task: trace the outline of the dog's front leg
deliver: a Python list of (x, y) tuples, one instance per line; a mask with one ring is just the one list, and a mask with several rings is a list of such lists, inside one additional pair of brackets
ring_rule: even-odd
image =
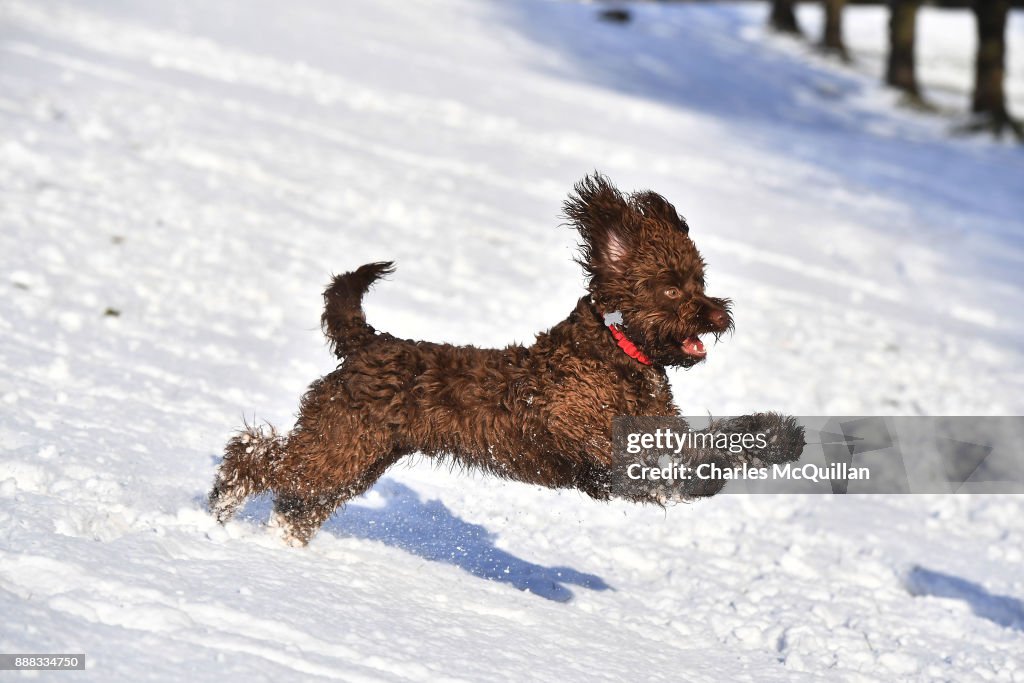
[(724, 486), (727, 480), (707, 474), (733, 467), (736, 463), (726, 448), (695, 446), (683, 446), (670, 455), (653, 450), (629, 454), (616, 453), (610, 472), (611, 490), (614, 497), (638, 502), (662, 505), (716, 495)]
[(707, 429), (693, 432), (675, 427), (671, 431), (686, 436), (675, 441), (672, 448), (667, 442), (661, 446), (614, 453), (610, 477), (612, 495), (630, 500), (662, 504), (712, 496), (721, 491), (729, 479), (725, 473), (745, 464), (757, 467), (799, 459), (804, 445), (804, 430), (793, 418), (772, 413), (760, 413), (751, 415), (714, 421)]
[(757, 438), (753, 445), (744, 445), (743, 450), (732, 454), (732, 459), (738, 464), (747, 464), (759, 467), (779, 463), (796, 461), (801, 455), (806, 442), (804, 428), (798, 424), (795, 418), (775, 413), (755, 413), (755, 414), (713, 421), (708, 431), (719, 433), (764, 436), (763, 441)]

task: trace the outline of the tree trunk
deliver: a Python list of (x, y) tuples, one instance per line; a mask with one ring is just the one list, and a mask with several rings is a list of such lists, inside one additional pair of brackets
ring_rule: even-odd
[(844, 59), (848, 59), (848, 54), (842, 36), (842, 18), (843, 10), (846, 0), (823, 0), (825, 21), (823, 34), (822, 45), (826, 51), (835, 52)]
[(802, 33), (797, 22), (794, 9), (795, 0), (772, 0), (772, 4), (770, 18), (770, 26), (777, 31), (787, 33), (800, 35)]
[(978, 43), (975, 65), (975, 83), (972, 101), (972, 111), (981, 114), (987, 114), (997, 119), (1008, 119), (1004, 95), (1005, 30), (1010, 2), (1006, 0), (974, 0), (973, 7), (977, 19)]
[(902, 90), (915, 99), (920, 99), (920, 93), (916, 79), (914, 58), (916, 18), (920, 0), (889, 0), (890, 11), (889, 32), (889, 48), (886, 83)]

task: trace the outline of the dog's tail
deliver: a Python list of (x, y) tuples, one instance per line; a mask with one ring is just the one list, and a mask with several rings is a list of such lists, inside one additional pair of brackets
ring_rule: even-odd
[(366, 321), (361, 306), (362, 297), (376, 280), (394, 272), (394, 264), (390, 262), (376, 262), (363, 265), (354, 271), (335, 276), (330, 284), (324, 292), (325, 307), (321, 320), (321, 325), (335, 355), (340, 358), (359, 348), (373, 336), (374, 330)]

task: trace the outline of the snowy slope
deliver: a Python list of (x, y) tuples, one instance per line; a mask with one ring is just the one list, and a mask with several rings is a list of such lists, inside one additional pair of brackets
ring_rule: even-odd
[[(444, 471), (413, 459), (328, 523), (307, 550), (288, 549), (265, 528), (267, 500), (221, 529), (203, 505), (223, 441), (246, 416), (288, 427), (304, 385), (333, 366), (317, 329), (321, 290), (329, 274), (375, 259), (396, 259), (399, 271), (368, 298), (368, 316), (376, 326), (401, 336), (486, 345), (523, 341), (565, 317), (582, 289), (571, 232), (558, 226), (559, 204), (574, 181), (597, 166), (625, 188), (652, 187), (677, 202), (710, 264), (710, 291), (736, 301), (737, 334), (710, 350), (709, 363), (673, 377), (678, 403), (692, 415), (771, 409), (797, 414), (1020, 414), (1024, 408), (1021, 148), (947, 137), (948, 121), (898, 111), (873, 76), (832, 66), (762, 32), (762, 5), (641, 6), (628, 27), (596, 23), (593, 5), (556, 2), (349, 0), (180, 2), (7, 0), (0, 4), (0, 395), (0, 652), (85, 652), (89, 667), (79, 680), (546, 680), (783, 681), (835, 675), (846, 680), (1024, 680), (1024, 517), (1019, 497), (723, 497), (663, 512)], [(1012, 42), (1024, 44), (1023, 22), (1014, 18)], [(878, 20), (857, 10), (850, 27)]]

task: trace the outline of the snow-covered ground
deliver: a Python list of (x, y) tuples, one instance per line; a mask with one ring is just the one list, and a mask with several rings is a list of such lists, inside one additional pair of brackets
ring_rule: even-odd
[[(836, 66), (763, 32), (764, 5), (637, 5), (635, 22), (622, 26), (596, 22), (594, 5), (546, 1), (204, 0), (3, 0), (0, 5), (0, 486), (0, 652), (85, 652), (88, 670), (59, 676), (93, 681), (664, 680), (1024, 680), (1024, 513), (1013, 496), (724, 496), (664, 512), (450, 472), (413, 459), (328, 523), (307, 549), (286, 548), (265, 526), (269, 502), (259, 501), (222, 529), (203, 507), (223, 441), (248, 416), (288, 427), (305, 384), (334, 366), (317, 329), (321, 288), (329, 274), (375, 259), (396, 259), (399, 272), (371, 294), (366, 307), (374, 325), (401, 336), (486, 345), (523, 341), (566, 316), (582, 288), (571, 231), (558, 226), (559, 205), (574, 181), (597, 166), (625, 188), (656, 188), (678, 204), (710, 265), (709, 291), (735, 300), (737, 333), (712, 349), (708, 363), (673, 377), (678, 403), (690, 414), (777, 410), (797, 414), (1021, 414), (1024, 409), (1024, 155), (1020, 147), (948, 136), (949, 120), (898, 110), (873, 73)], [(853, 45), (878, 43), (884, 16), (858, 8), (848, 16)], [(1011, 93), (1022, 114), (1024, 21), (1011, 24)], [(964, 13), (944, 16), (943, 43), (966, 57), (974, 28)], [(930, 13), (924, 13), (923, 51), (933, 50)], [(951, 80), (964, 89), (970, 80), (956, 65)]]

